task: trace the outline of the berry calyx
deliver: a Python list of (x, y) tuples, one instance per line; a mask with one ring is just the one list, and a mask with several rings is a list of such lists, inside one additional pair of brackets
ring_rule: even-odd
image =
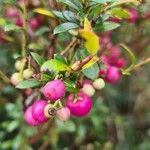
[(57, 112), (57, 110), (54, 105), (50, 104), (46, 105), (46, 107), (44, 109), (44, 114), (47, 118), (51, 118), (55, 116)]
[(45, 115), (44, 112), (45, 106), (46, 108), (47, 102), (44, 100), (38, 100), (34, 102), (32, 106), (32, 114), (35, 120), (36, 120), (41, 123), (44, 123), (48, 121), (48, 119)]
[(62, 109), (57, 110), (57, 118), (62, 121), (67, 121), (70, 117), (70, 113), (71, 115), (69, 108), (65, 107), (60, 108)]
[(92, 102), (91, 98), (82, 92), (81, 92), (77, 94), (77, 99), (75, 95), (76, 94), (71, 94), (68, 96), (66, 105), (70, 110), (71, 114), (77, 117), (82, 117), (87, 115), (90, 111), (92, 107)]
[(42, 88), (42, 92), (46, 98), (50, 100), (55, 101), (62, 98), (63, 97), (64, 97), (66, 89), (63, 81), (59, 80), (54, 80), (49, 82)]

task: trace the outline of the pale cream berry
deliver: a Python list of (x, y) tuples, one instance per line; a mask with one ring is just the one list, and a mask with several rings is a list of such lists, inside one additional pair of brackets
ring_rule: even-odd
[(23, 77), (24, 79), (28, 79), (31, 78), (34, 72), (33, 73), (33, 69), (29, 68), (31, 69), (27, 68), (29, 69), (25, 69), (23, 72)]
[(21, 71), (24, 67), (25, 63), (24, 65), (25, 61), (24, 59), (20, 60), (17, 60), (15, 64), (15, 67), (17, 71)]
[(12, 84), (15, 85), (16, 85), (23, 80), (23, 77), (21, 73), (17, 72), (13, 74), (12, 73), (11, 79), (10, 79)]
[(82, 92), (86, 94), (86, 95), (91, 97), (92, 96), (95, 94), (95, 90), (92, 85), (88, 84), (84, 84), (83, 89), (82, 87)]
[(104, 88), (105, 87), (105, 83), (103, 79), (101, 78), (96, 79), (93, 83), (93, 87), (98, 90), (100, 90)]

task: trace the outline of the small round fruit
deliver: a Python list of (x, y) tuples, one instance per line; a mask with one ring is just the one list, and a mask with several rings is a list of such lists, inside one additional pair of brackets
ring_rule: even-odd
[(105, 87), (105, 83), (103, 79), (101, 78), (96, 79), (93, 83), (93, 87), (98, 90), (100, 90), (104, 88)]
[(23, 70), (25, 61), (27, 60), (23, 59), (21, 60), (17, 60), (15, 63), (15, 67), (17, 71), (19, 71)]
[(40, 124), (38, 121), (33, 118), (32, 111), (32, 106), (31, 106), (29, 107), (28, 107), (24, 114), (24, 118), (27, 124), (31, 125), (32, 126), (36, 126)]
[(119, 68), (112, 66), (110, 66), (107, 70), (105, 79), (106, 79), (107, 82), (114, 84), (118, 82), (121, 78), (121, 73)]
[(31, 69), (27, 68), (29, 69), (25, 69), (23, 72), (23, 78), (27, 79), (31, 78), (34, 72), (33, 73), (33, 69), (29, 68)]
[(88, 84), (85, 84), (82, 89), (82, 92), (91, 97), (92, 96), (95, 94), (95, 90), (92, 85)]
[(23, 77), (21, 73), (17, 72), (13, 74), (12, 73), (11, 79), (10, 79), (12, 84), (15, 85), (16, 85), (23, 80)]
[(69, 120), (70, 116), (70, 112), (69, 108), (65, 107), (63, 107), (57, 111), (57, 118), (62, 121), (66, 121)]
[(17, 60), (19, 61), (16, 61), (15, 66), (16, 70), (19, 71), (23, 69), (24, 65), (21, 60)]
[(49, 82), (42, 88), (42, 92), (46, 98), (50, 100), (55, 101), (62, 98), (63, 97), (64, 97), (66, 89), (63, 81), (59, 80), (54, 80)]
[(82, 117), (87, 115), (90, 111), (92, 107), (92, 102), (91, 98), (82, 92), (81, 92), (77, 94), (77, 99), (75, 95), (76, 94), (71, 94), (68, 96), (66, 105), (70, 110), (71, 114), (77, 117)]
[(32, 114), (35, 120), (36, 120), (41, 123), (44, 123), (48, 121), (48, 119), (45, 115), (44, 112), (45, 106), (46, 108), (47, 102), (44, 100), (38, 100), (34, 102), (32, 108)]

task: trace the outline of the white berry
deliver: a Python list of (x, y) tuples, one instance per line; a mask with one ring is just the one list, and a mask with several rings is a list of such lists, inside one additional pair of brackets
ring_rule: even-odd
[(91, 97), (92, 96), (95, 94), (95, 90), (92, 85), (88, 84), (85, 84), (82, 89), (83, 93), (84, 93), (89, 96)]
[(103, 79), (101, 78), (96, 79), (93, 83), (93, 87), (98, 90), (100, 90), (104, 88), (105, 87), (105, 83)]

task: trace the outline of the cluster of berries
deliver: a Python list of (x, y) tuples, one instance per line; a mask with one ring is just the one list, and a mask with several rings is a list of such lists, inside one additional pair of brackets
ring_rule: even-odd
[(91, 80), (85, 80), (83, 87), (77, 94), (73, 93), (69, 94), (64, 103), (65, 103), (63, 107), (62, 101), (63, 102), (65, 94), (66, 94), (66, 88), (64, 82), (61, 80), (53, 80), (48, 82), (41, 90), (46, 99), (44, 99), (36, 100), (32, 105), (27, 108), (24, 114), (25, 121), (29, 124), (29, 125), (34, 126), (40, 125), (46, 122), (51, 118), (56, 116), (59, 120), (64, 121), (65, 121), (69, 119), (71, 115), (78, 117), (82, 117), (87, 115), (90, 111), (92, 107), (92, 101), (91, 96), (93, 96), (95, 92), (95, 89), (101, 90), (100, 89), (104, 88), (105, 85), (104, 80), (99, 78), (100, 79), (96, 79), (93, 84)]
[(122, 75), (120, 69), (124, 67), (125, 67), (126, 63), (126, 61), (121, 55), (121, 50), (119, 46), (115, 46), (111, 43), (110, 36), (111, 32), (108, 32), (106, 33), (102, 36), (100, 37), (101, 43), (104, 49), (105, 49), (105, 53), (101, 55), (100, 59), (101, 61), (104, 65), (104, 66), (99, 72), (99, 76), (103, 78), (106, 81), (113, 84), (118, 82), (121, 78)]
[(30, 66), (26, 69), (24, 69), (26, 64), (26, 59), (24, 59), (16, 61), (15, 66), (15, 67), (17, 71), (18, 72), (13, 73), (11, 77), (11, 83), (14, 85), (16, 85), (20, 82), (25, 79), (27, 79), (31, 78), (34, 72), (32, 68)]
[[(13, 7), (9, 7), (9, 9), (8, 7), (5, 13), (5, 17), (9, 19), (9, 20), (12, 19), (10, 20), (15, 20), (15, 24), (18, 26), (22, 27), (23, 26), (23, 22), (20, 14), (17, 9)], [(38, 15), (34, 16), (30, 18), (29, 17), (28, 24), (28, 30), (35, 30), (37, 29), (43, 24), (44, 20), (43, 16), (41, 15)]]

